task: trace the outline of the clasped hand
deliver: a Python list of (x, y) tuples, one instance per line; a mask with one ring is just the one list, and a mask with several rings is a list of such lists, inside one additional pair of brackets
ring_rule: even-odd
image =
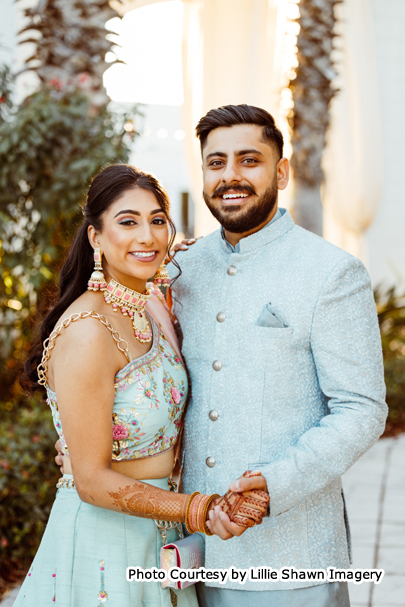
[(241, 478), (231, 483), (226, 494), (220, 498), (215, 499), (209, 511), (207, 525), (211, 532), (217, 535), (223, 540), (242, 535), (248, 528), (261, 523), (263, 517), (266, 513), (270, 498), (267, 491), (267, 486), (266, 479), (258, 472), (246, 471)]
[[(238, 480), (231, 482), (227, 493), (213, 501), (208, 512), (207, 526), (211, 532), (218, 536), (223, 540), (227, 540), (235, 536), (240, 536), (249, 528), (261, 523), (263, 517), (266, 513), (270, 498), (267, 491), (266, 479), (258, 472), (246, 471)], [(60, 466), (63, 475), (63, 458), (60, 441), (56, 441), (55, 446), (58, 453), (55, 459), (56, 464)]]

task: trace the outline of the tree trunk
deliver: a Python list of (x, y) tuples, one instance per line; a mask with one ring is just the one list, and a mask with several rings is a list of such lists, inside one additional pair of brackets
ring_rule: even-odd
[[(26, 61), (25, 69), (35, 70), (42, 82), (62, 87), (78, 85), (92, 96), (92, 102), (96, 105), (104, 105), (108, 100), (103, 84), (103, 73), (110, 66), (105, 61), (105, 54), (112, 49), (113, 42), (106, 39), (105, 22), (119, 14), (109, 6), (108, 0), (86, 0), (79, 2), (75, 0), (39, 0), (37, 7), (24, 10), (31, 22), (20, 32), (29, 34), (21, 43), (32, 42), (36, 45), (35, 53)], [(40, 36), (31, 36), (34, 31), (39, 32)]]
[(299, 6), (300, 15), (297, 21), (300, 26), (297, 43), (299, 64), (296, 70), (296, 77), (290, 83), (289, 87), (292, 92), (294, 107), (289, 118), (289, 123), (292, 130), (292, 141), (293, 153), (291, 161), (295, 182), (296, 197), (294, 203), (293, 212), (296, 223), (322, 236), (322, 210), (320, 190), (324, 178), (321, 163), (326, 141), (326, 135), (330, 121), (329, 105), (336, 91), (332, 85), (332, 81), (336, 74), (332, 62), (331, 55), (333, 44), (335, 20), (334, 11), (335, 5), (341, 0), (301, 0)]
[(318, 185), (313, 186), (309, 186), (301, 181), (295, 180), (294, 211), (294, 219), (296, 224), (318, 235), (322, 235), (323, 212), (320, 193), (320, 189)]

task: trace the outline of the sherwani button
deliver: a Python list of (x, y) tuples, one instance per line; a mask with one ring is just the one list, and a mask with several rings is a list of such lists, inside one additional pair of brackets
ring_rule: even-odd
[(237, 268), (235, 266), (231, 265), (227, 268), (227, 273), (228, 275), (233, 276), (237, 273)]
[(222, 366), (222, 365), (221, 361), (217, 360), (215, 360), (212, 365), (214, 370), (217, 371), (221, 370)]
[(214, 457), (210, 456), (206, 458), (206, 465), (211, 468), (213, 468), (214, 467), (216, 462)]
[(224, 312), (219, 312), (216, 317), (217, 321), (220, 323), (224, 322), (224, 321), (226, 317)]
[(218, 412), (215, 410), (211, 410), (209, 413), (209, 417), (211, 421), (217, 421), (217, 420), (219, 416)]

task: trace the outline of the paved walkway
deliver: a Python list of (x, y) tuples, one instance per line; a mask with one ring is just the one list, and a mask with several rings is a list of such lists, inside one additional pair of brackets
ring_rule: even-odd
[[(344, 475), (343, 482), (351, 526), (353, 549), (353, 568), (381, 568), (385, 570), (385, 575), (379, 586), (372, 583), (354, 584), (349, 582), (349, 589), (351, 600), (351, 607), (405, 607), (405, 433), (396, 438), (381, 440), (371, 449)], [(12, 607), (19, 589), (14, 589), (1, 603), (1, 607)]]
[(351, 528), (353, 545), (353, 568), (381, 568), (385, 570), (384, 578), (378, 586), (372, 583), (355, 584), (349, 583), (349, 589), (352, 607), (405, 607), (405, 433), (395, 438), (381, 440), (361, 458), (343, 477), (343, 483)]

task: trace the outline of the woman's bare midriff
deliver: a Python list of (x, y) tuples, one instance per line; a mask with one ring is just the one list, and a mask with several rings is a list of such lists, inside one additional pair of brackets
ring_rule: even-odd
[[(118, 462), (114, 461), (111, 462), (111, 469), (135, 480), (152, 479), (164, 478), (170, 475), (172, 471), (174, 462), (174, 449), (156, 456), (140, 460), (135, 460)], [(63, 456), (63, 472), (66, 474), (73, 474), (69, 456)]]

